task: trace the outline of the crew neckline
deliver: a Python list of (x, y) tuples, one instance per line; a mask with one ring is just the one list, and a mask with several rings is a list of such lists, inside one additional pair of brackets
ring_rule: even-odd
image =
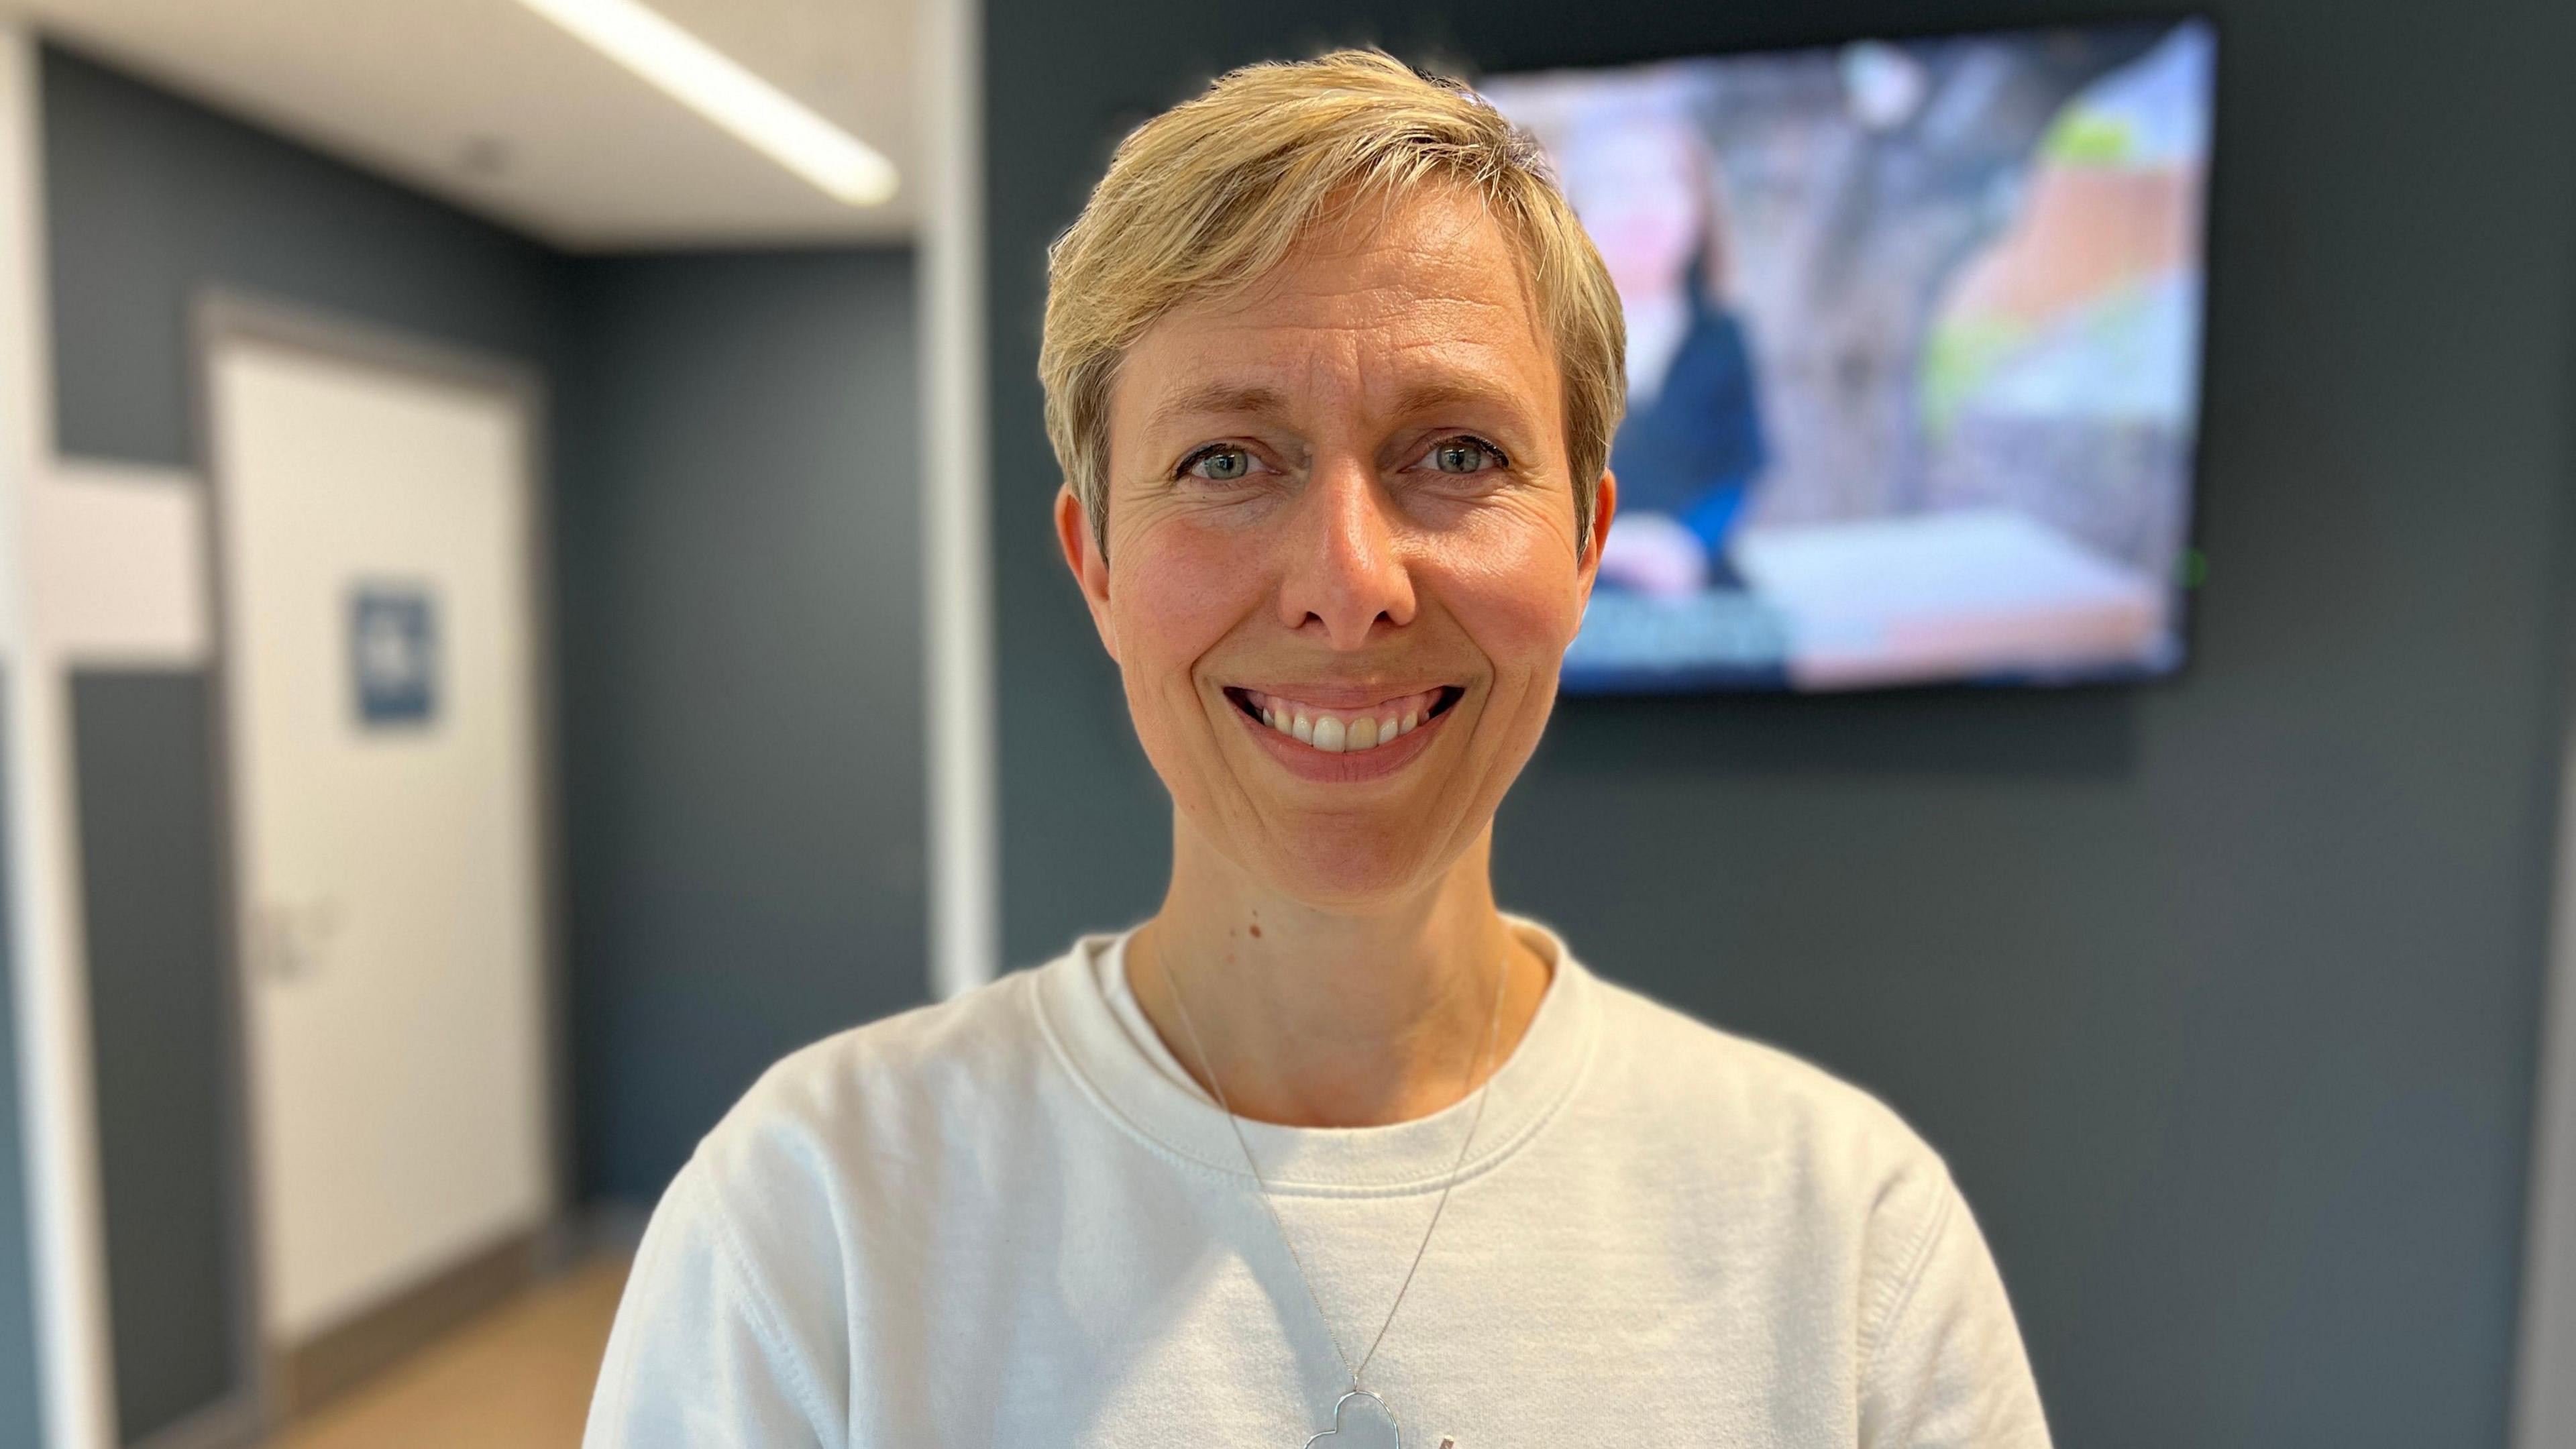
[[(1183, 1067), (1137, 1005), (1126, 979), (1126, 946), (1132, 931), (1082, 937), (1070, 951), (1035, 974), (1035, 1007), (1041, 1030), (1090, 1100), (1124, 1130), (1154, 1151), (1193, 1169), (1253, 1182), (1225, 1113)], [(1506, 917), (1507, 926), (1552, 962), (1551, 980), (1523, 1036), (1484, 1089), (1490, 1094), (1470, 1157), (1456, 1170), (1461, 1183), (1501, 1164), (1539, 1132), (1568, 1098), (1589, 1065), (1598, 1030), (1598, 984), (1551, 930), (1522, 918)], [(1471, 1096), (1438, 1112), (1392, 1125), (1352, 1128), (1304, 1128), (1240, 1119), (1243, 1135), (1274, 1193), (1319, 1196), (1397, 1196), (1437, 1190), (1449, 1180), (1476, 1099)]]

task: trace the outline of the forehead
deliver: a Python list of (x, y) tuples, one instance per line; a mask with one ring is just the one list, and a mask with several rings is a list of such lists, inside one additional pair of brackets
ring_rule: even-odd
[(1471, 196), (1444, 190), (1390, 202), (1363, 198), (1310, 229), (1272, 272), (1237, 290), (1184, 304), (1165, 315), (1127, 350), (1112, 399), (1113, 428), (1149, 426), (1168, 419), (1176, 403), (1221, 392), (1232, 382), (1314, 400), (1321, 393), (1343, 402), (1437, 391), (1483, 390), (1513, 396), (1552, 416), (1557, 388), (1554, 363), (1517, 248)]

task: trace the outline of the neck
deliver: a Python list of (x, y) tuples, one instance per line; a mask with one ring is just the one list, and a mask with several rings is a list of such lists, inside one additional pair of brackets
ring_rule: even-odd
[(1440, 877), (1413, 891), (1357, 907), (1318, 907), (1287, 897), (1245, 874), (1176, 821), (1174, 880), (1163, 907), (1127, 943), (1128, 980), (1139, 1004), (1178, 1061), (1246, 1118), (1295, 1126), (1344, 1127), (1383, 1125), (1429, 1115), (1461, 1100), (1508, 1058), (1546, 991), (1551, 964), (1509, 929), (1494, 905), (1488, 872), (1490, 830)]

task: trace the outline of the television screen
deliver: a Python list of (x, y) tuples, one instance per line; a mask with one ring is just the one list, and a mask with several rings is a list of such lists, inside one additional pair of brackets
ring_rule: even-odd
[(1569, 691), (1735, 688), (1839, 689), (1936, 681), (2052, 683), (2161, 674), (2179, 665), (2197, 419), (2214, 36), (2206, 21), (2189, 20), (1899, 41), (1490, 78), (1483, 92), (1544, 145), (1620, 291), (1627, 320), (1629, 407), (1612, 447), (1620, 503), (1591, 607), (1563, 670)]

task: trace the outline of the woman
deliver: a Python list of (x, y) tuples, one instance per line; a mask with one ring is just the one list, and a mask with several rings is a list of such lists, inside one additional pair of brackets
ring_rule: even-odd
[(1621, 408), (1621, 320), (1609, 278), (1527, 142), (1473, 96), (1369, 52), (1238, 72), (1132, 135), (1053, 256), (1041, 369), (1065, 483), (1054, 524), (1175, 814), (1172, 881), (1153, 919), (963, 998), (840, 1035), (780, 1063), (712, 1134), (671, 1187), (642, 1245), (593, 1406), (590, 1445), (1394, 1445), (1740, 1444), (2043, 1446), (2047, 1437), (2010, 1312), (1982, 1240), (1938, 1159), (1882, 1107), (1790, 1058), (1703, 1027), (1591, 976), (1545, 928), (1497, 912), (1486, 871), (1495, 806), (1538, 740), (1616, 508), (1604, 457)]
[(1626, 326), (1627, 411), (1614, 439), (1611, 462), (1620, 478), (1627, 523), (1604, 554), (1603, 580), (1666, 596), (1710, 586), (1741, 588), (1725, 546), (1766, 458), (1753, 360), (1743, 325), (1725, 301), (1729, 251), (1713, 166), (1697, 133), (1678, 117), (1651, 114), (1641, 117), (1603, 117), (1579, 128), (1566, 152), (1566, 188), (1621, 297)]

